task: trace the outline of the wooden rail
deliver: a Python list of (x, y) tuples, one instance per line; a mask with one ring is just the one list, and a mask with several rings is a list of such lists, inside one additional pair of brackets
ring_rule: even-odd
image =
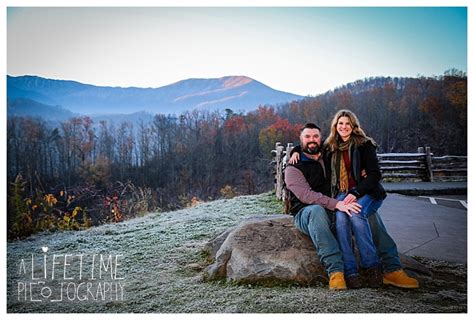
[[(467, 156), (457, 156), (453, 155), (437, 156), (433, 156), (429, 147), (419, 147), (416, 153), (387, 153), (377, 154), (382, 175), (382, 180), (386, 182), (415, 181), (426, 181), (430, 182), (441, 181), (467, 181)], [(280, 142), (276, 142), (275, 150), (272, 150), (273, 160), (275, 167), (275, 188), (277, 199), (284, 199), (285, 195), (284, 189), (283, 172), (287, 164), (289, 159), (286, 155), (289, 155), (294, 146), (291, 142), (285, 148)]]

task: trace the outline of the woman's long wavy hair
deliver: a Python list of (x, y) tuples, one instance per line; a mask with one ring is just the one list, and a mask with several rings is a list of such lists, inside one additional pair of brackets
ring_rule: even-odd
[(333, 152), (338, 149), (338, 144), (343, 141), (337, 131), (337, 125), (339, 118), (344, 117), (348, 117), (350, 123), (352, 128), (351, 136), (356, 146), (362, 145), (364, 143), (368, 140), (372, 142), (375, 147), (376, 145), (375, 141), (370, 137), (368, 137), (360, 126), (360, 123), (356, 115), (351, 111), (346, 109), (342, 109), (337, 112), (333, 118), (331, 125), (331, 130), (330, 134), (324, 143), (326, 148)]

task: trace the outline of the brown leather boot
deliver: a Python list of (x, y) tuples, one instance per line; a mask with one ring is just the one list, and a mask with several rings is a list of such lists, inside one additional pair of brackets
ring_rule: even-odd
[(357, 274), (348, 276), (345, 278), (347, 287), (351, 289), (358, 289), (362, 288), (363, 285), (360, 276)]
[(330, 274), (329, 287), (330, 290), (343, 290), (347, 289), (346, 283), (345, 281), (343, 272), (335, 272)]
[(366, 270), (367, 283), (368, 287), (373, 288), (379, 288), (382, 286), (383, 282), (383, 275), (381, 270), (380, 267), (374, 267)]

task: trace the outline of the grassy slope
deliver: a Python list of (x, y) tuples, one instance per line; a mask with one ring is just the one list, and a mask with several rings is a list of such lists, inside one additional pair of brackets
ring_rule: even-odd
[[(279, 287), (239, 286), (218, 282), (202, 283), (200, 270), (203, 264), (200, 250), (209, 239), (250, 215), (281, 213), (281, 204), (275, 201), (271, 192), (260, 195), (239, 197), (229, 200), (222, 200), (201, 204), (191, 208), (173, 212), (152, 214), (122, 223), (105, 225), (78, 232), (63, 232), (52, 234), (39, 234), (22, 241), (8, 243), (7, 311), (12, 312), (151, 312), (157, 313), (238, 312), (293, 312), (467, 312), (467, 266), (449, 264), (444, 262), (423, 260), (431, 268), (435, 275), (434, 279), (422, 278), (423, 288), (413, 291), (392, 288), (352, 290), (331, 293), (326, 286), (314, 287)], [(41, 246), (49, 246), (48, 255), (81, 254), (88, 256), (95, 254), (123, 254), (120, 270), (123, 277), (124, 301), (22, 302), (17, 301), (17, 284), (25, 275), (18, 276), (20, 259), (30, 257), (32, 253), (42, 256)], [(69, 269), (70, 274), (78, 274), (76, 262)], [(49, 280), (48, 284), (58, 285), (54, 281)]]

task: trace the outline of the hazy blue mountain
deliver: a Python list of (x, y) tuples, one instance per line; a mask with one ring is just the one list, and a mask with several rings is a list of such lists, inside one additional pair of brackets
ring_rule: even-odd
[[(59, 106), (53, 106), (40, 103), (33, 100), (20, 98), (16, 99), (9, 99), (7, 101), (7, 116), (10, 117), (17, 116), (22, 117), (41, 118), (49, 123), (53, 123), (55, 125), (60, 122), (76, 117), (85, 116), (75, 113), (74, 113)], [(141, 123), (148, 124), (153, 121), (154, 115), (146, 112), (141, 111), (128, 114), (95, 114), (90, 116), (96, 126), (98, 126), (101, 121), (105, 121), (107, 125), (112, 124), (116, 126), (120, 125), (122, 123), (130, 123), (138, 129)]]
[(34, 117), (34, 118), (38, 117), (42, 118), (46, 120), (56, 121), (60, 121), (68, 119), (79, 115), (59, 106), (55, 106), (43, 104), (28, 98), (15, 98), (17, 99), (7, 98), (7, 116), (9, 117), (13, 116)]
[(301, 96), (273, 89), (253, 79), (243, 76), (232, 76), (215, 79), (187, 79), (165, 86), (157, 88), (144, 88), (130, 87), (126, 88), (94, 86), (73, 81), (47, 79), (35, 76), (7, 76), (7, 98), (26, 98), (50, 105), (59, 105), (75, 113), (87, 114), (130, 113), (141, 111), (152, 113), (173, 113), (178, 114), (184, 111), (194, 109), (217, 110), (232, 109), (236, 111), (248, 111), (256, 109), (259, 105), (284, 103), (303, 98)]

